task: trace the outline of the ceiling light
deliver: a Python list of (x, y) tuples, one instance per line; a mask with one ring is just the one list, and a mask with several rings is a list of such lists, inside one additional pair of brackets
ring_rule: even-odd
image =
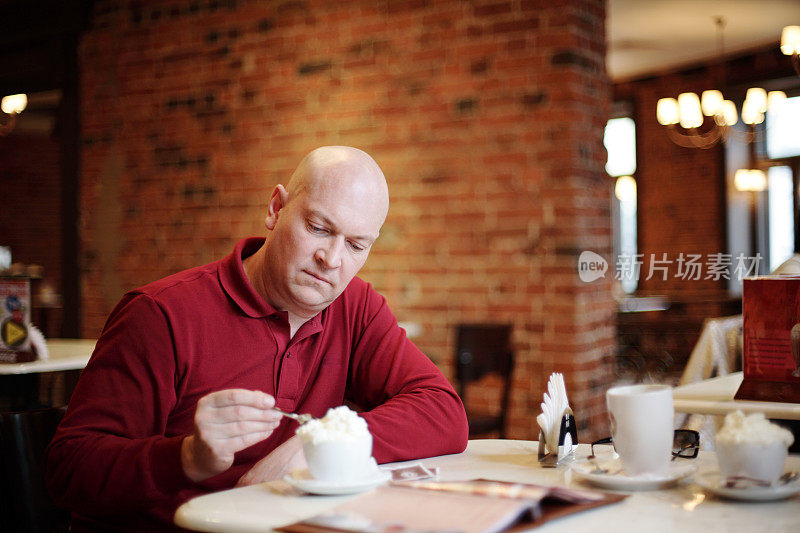
[(7, 114), (19, 114), (27, 107), (27, 96), (24, 94), (16, 94), (4, 97), (0, 103), (0, 109)]
[(800, 26), (792, 25), (783, 28), (781, 40), (781, 50), (783, 54), (792, 56), (792, 63), (796, 72), (800, 75)]
[(786, 55), (800, 54), (800, 26), (793, 26), (785, 26), (782, 31), (781, 48), (782, 53)]
[(765, 190), (767, 186), (767, 178), (765, 173), (763, 170), (753, 169), (740, 169), (735, 172), (734, 179), (734, 185), (738, 191), (760, 192)]
[(24, 94), (16, 94), (3, 97), (0, 103), (0, 110), (8, 116), (4, 123), (0, 121), (0, 135), (5, 135), (11, 132), (15, 126), (17, 117), (27, 106), (27, 96)]

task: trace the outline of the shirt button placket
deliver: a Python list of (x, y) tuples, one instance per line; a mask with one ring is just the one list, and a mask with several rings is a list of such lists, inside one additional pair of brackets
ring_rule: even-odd
[(296, 358), (292, 357), (292, 352), (287, 348), (284, 357), (279, 377), (279, 382), (277, 385), (277, 396), (276, 400), (278, 400), (289, 409), (294, 410), (297, 399), (296, 396), (298, 392), (299, 370)]

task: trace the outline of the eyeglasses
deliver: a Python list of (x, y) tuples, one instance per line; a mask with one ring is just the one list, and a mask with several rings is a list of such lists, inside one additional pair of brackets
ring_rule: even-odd
[[(673, 460), (678, 457), (685, 458), (696, 458), (698, 454), (700, 438), (699, 432), (693, 430), (681, 429), (676, 429), (674, 433), (672, 452)], [(613, 444), (613, 440), (610, 436), (591, 443), (591, 455), (595, 456), (594, 446), (604, 444)]]

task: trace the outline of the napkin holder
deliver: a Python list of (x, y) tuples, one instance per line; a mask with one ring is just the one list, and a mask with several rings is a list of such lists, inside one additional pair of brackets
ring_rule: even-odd
[[(558, 448), (557, 452), (546, 453), (545, 435), (541, 429), (539, 433), (538, 460), (544, 466), (555, 467), (562, 460), (571, 454), (574, 450), (578, 443), (577, 436), (576, 422), (571, 408), (567, 408), (561, 420), (558, 443)], [(568, 449), (565, 445), (566, 435), (570, 435), (571, 440), (571, 444)]]

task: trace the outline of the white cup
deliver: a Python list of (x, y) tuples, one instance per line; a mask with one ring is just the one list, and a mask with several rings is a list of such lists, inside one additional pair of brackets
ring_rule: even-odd
[(674, 433), (673, 426), (674, 412), (672, 390), (668, 385), (631, 385), (611, 388), (607, 392), (606, 397), (612, 428), (612, 437), (615, 449), (619, 455), (625, 472), (630, 476), (647, 474), (654, 475), (664, 475), (668, 470), (671, 456)]
[(356, 439), (324, 441), (315, 443), (311, 440), (303, 440), (303, 450), (310, 474), (315, 480), (334, 483), (345, 483), (363, 478), (369, 474), (375, 463), (372, 459), (372, 437), (370, 433)]

